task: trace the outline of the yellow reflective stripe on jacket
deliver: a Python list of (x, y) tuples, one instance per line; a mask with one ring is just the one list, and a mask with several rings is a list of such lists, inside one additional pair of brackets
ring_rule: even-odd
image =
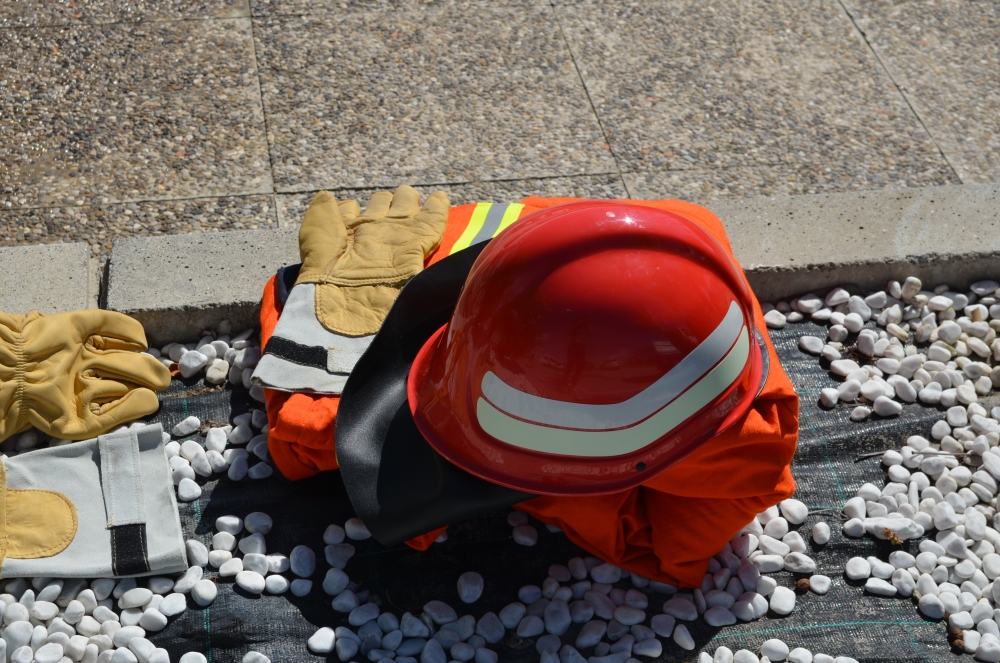
[(477, 203), (468, 225), (458, 240), (450, 250), (450, 255), (473, 245), (491, 239), (515, 222), (519, 217), (524, 205), (519, 203), (515, 204), (497, 204), (485, 202)]

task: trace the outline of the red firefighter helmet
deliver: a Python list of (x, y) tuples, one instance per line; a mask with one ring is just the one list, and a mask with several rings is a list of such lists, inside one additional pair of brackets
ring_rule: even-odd
[(471, 474), (512, 489), (547, 495), (606, 494), (637, 486), (678, 461), (744, 415), (758, 393), (767, 369), (753, 315), (753, 299), (740, 269), (718, 243), (702, 229), (677, 214), (642, 206), (588, 201), (548, 208), (523, 219), (490, 242), (473, 265), (449, 323), (432, 335), (418, 352), (408, 376), (407, 395), (412, 416), (421, 434), (440, 455)]

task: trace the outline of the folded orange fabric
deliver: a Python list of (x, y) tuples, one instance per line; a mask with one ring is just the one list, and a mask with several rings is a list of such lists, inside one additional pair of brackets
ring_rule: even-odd
[[(798, 432), (798, 398), (765, 333), (770, 357), (770, 372), (764, 388), (751, 410), (736, 424), (682, 461), (635, 489), (611, 495), (588, 497), (540, 497), (515, 506), (546, 523), (559, 526), (574, 543), (593, 555), (642, 576), (680, 586), (699, 586), (711, 557), (757, 513), (793, 494), (795, 485), (790, 469)], [(269, 422), (269, 449), (280, 471), (293, 481), (324, 470), (337, 468), (334, 434), (339, 397), (296, 394), (265, 390)], [(677, 213), (704, 228), (732, 255), (731, 248), (722, 223), (707, 209), (678, 200), (655, 201), (625, 200), (630, 203), (654, 207)], [(477, 205), (463, 205), (452, 209), (440, 248), (426, 263), (433, 264), (463, 246), (475, 224)], [(262, 341), (265, 345), (279, 316), (273, 278), (265, 289), (261, 315)], [(523, 200), (517, 219), (544, 208), (580, 199), (531, 197)], [(446, 528), (441, 528), (406, 542), (413, 548), (425, 551)], [(759, 304), (755, 301), (755, 319), (759, 330), (766, 330)]]

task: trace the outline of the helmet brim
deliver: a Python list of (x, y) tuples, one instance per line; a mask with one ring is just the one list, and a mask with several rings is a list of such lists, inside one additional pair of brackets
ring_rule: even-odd
[(449, 321), (471, 267), (488, 242), (483, 242), (443, 259), (415, 276), (401, 291), (373, 341), (354, 368), (342, 392), (336, 423), (336, 445), (341, 474), (354, 508), (373, 536), (383, 545), (396, 545), (432, 530), (535, 497), (531, 494), (481, 479), (451, 463), (436, 452), (419, 431), (413, 419), (407, 397), (407, 380), (413, 361), (430, 337)]

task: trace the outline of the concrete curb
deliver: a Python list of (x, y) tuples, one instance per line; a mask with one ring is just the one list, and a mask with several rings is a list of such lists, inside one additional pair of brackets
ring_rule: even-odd
[[(726, 226), (736, 254), (761, 301), (773, 301), (846, 283), (866, 290), (881, 288), (887, 280), (917, 274), (929, 285), (944, 283), (960, 288), (977, 279), (1000, 277), (1000, 183), (751, 199), (711, 205)], [(278, 229), (116, 240), (108, 268), (102, 306), (129, 314), (142, 322), (152, 345), (196, 339), (200, 332), (228, 322), (234, 332), (257, 324), (262, 287), (279, 267), (298, 262), (297, 229)], [(0, 310), (19, 312), (33, 308), (50, 312), (88, 307), (86, 244), (0, 249), (1, 280)]]
[(48, 314), (91, 308), (96, 304), (96, 292), (91, 278), (89, 246), (85, 243), (66, 243), (0, 248), (0, 311), (12, 314), (22, 314), (35, 310)]
[(853, 284), (866, 291), (882, 288), (888, 279), (916, 275), (929, 285), (944, 283), (961, 288), (976, 280), (1000, 276), (1000, 184), (987, 184), (749, 199), (733, 203), (718, 203), (711, 208), (724, 221), (735, 253), (760, 301), (774, 301), (810, 291), (821, 291), (840, 284)]
[(259, 304), (264, 284), (280, 267), (298, 262), (297, 229), (275, 229), (122, 239), (114, 243), (109, 265), (104, 307), (127, 314), (143, 323), (150, 344), (159, 345), (172, 341), (196, 340), (202, 330), (215, 330), (226, 320), (234, 333), (259, 325)]

